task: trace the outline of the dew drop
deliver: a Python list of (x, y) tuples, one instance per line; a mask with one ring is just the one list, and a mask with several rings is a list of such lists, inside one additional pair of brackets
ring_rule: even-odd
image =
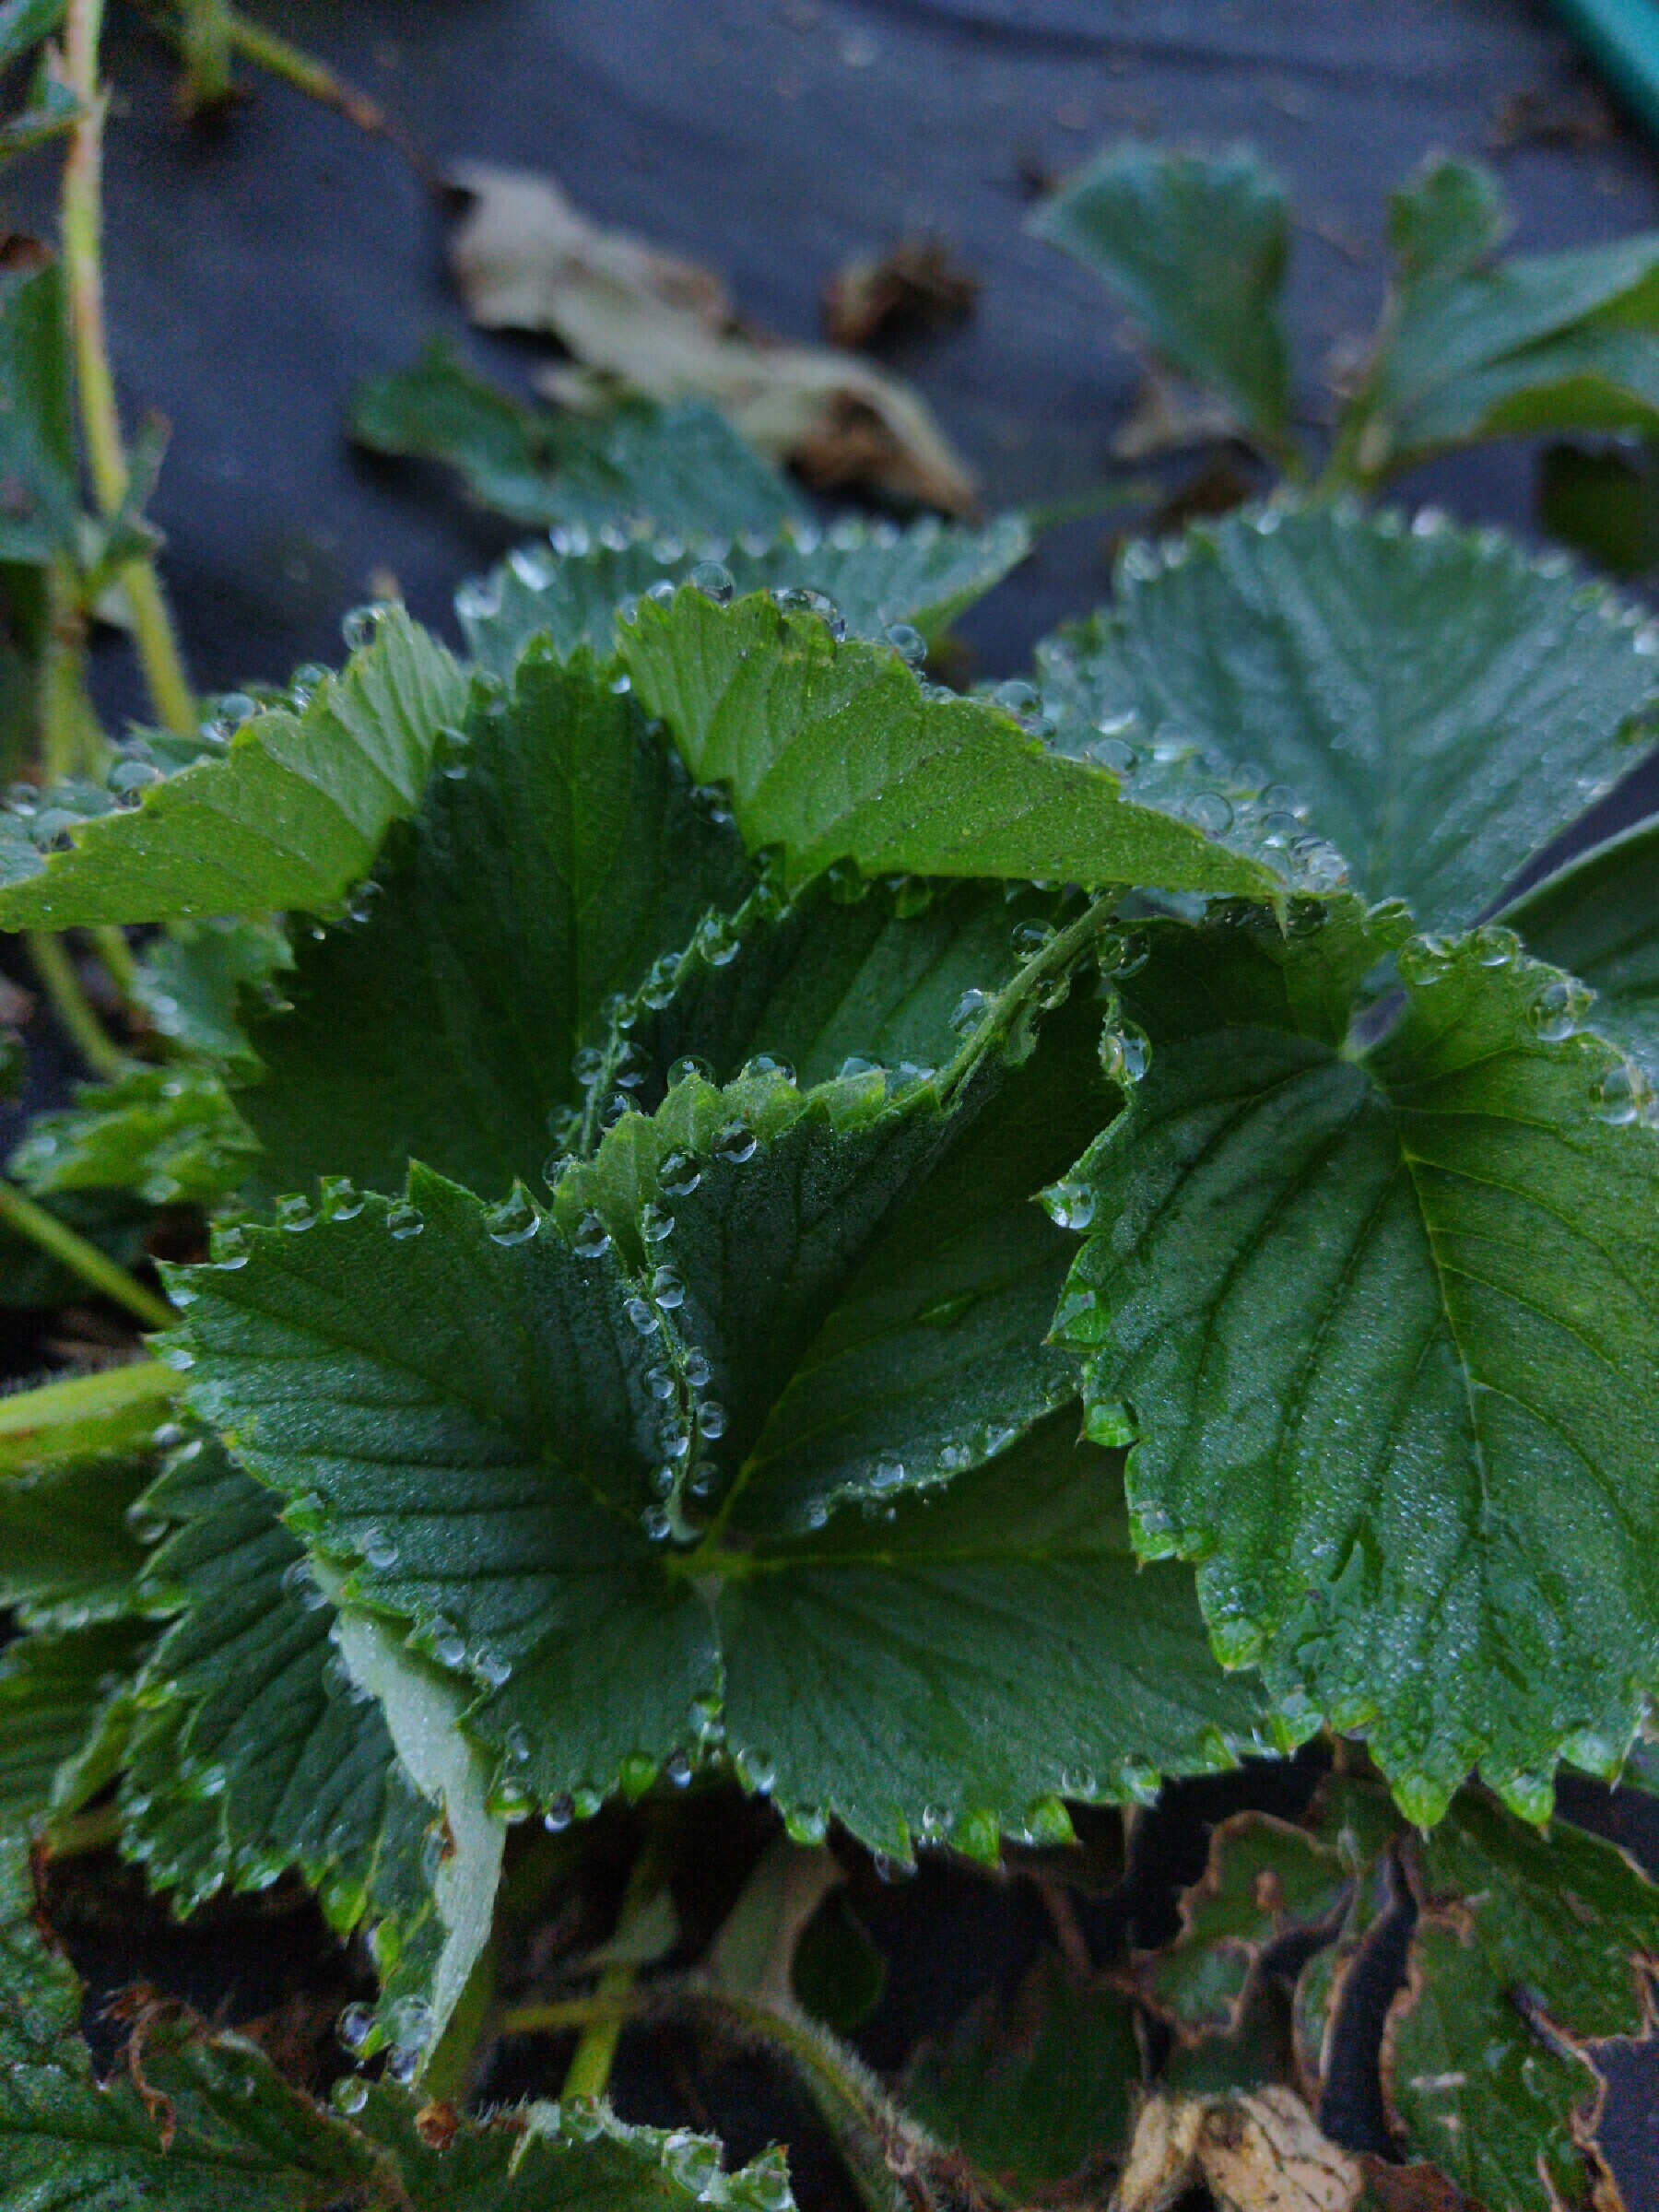
[(653, 1543), (666, 1541), (672, 1531), (672, 1519), (665, 1506), (656, 1503), (645, 1509), (641, 1516), (641, 1526), (647, 1539)]
[(331, 2100), (336, 2110), (347, 2117), (355, 2116), (363, 2111), (368, 2101), (369, 2092), (367, 2085), (357, 2076), (346, 2076), (335, 2081), (331, 2091)]
[(699, 1406), (696, 1417), (696, 1424), (699, 1434), (709, 1441), (717, 1440), (725, 1433), (728, 1418), (725, 1408), (716, 1401), (709, 1400)]
[(347, 2006), (339, 2017), (336, 2026), (337, 2040), (347, 2054), (356, 2055), (365, 2050), (374, 2029), (374, 2015), (371, 2007), (362, 2003), (355, 2003)]
[(644, 1380), (650, 1395), (660, 1402), (666, 1402), (675, 1396), (676, 1383), (672, 1369), (659, 1362), (647, 1370)]
[(582, 1216), (572, 1241), (572, 1250), (578, 1257), (591, 1260), (599, 1258), (609, 1249), (611, 1242), (610, 1234), (599, 1214), (590, 1209)]
[(368, 1565), (379, 1571), (386, 1571), (395, 1566), (399, 1556), (397, 1544), (382, 1531), (372, 1528), (365, 1532), (361, 1540), (363, 1557)]
[(387, 1230), (393, 1238), (402, 1241), (419, 1235), (425, 1228), (424, 1218), (418, 1209), (406, 1200), (394, 1206), (388, 1212), (385, 1218)]
[(896, 622), (888, 626), (884, 633), (887, 642), (894, 648), (909, 666), (918, 669), (925, 663), (928, 650), (927, 642), (922, 632), (912, 625), (905, 622)]
[(1528, 1008), (1527, 1020), (1535, 1034), (1545, 1042), (1560, 1042), (1570, 1038), (1581, 1025), (1590, 1005), (1589, 994), (1568, 979), (1559, 976), (1545, 983)]
[(1051, 1218), (1060, 1229), (1077, 1231), (1088, 1230), (1093, 1220), (1096, 1206), (1095, 1193), (1088, 1185), (1064, 1181), (1043, 1193), (1043, 1204)]
[(663, 1265), (654, 1271), (652, 1280), (652, 1296), (657, 1305), (665, 1310), (675, 1310), (683, 1304), (686, 1293), (682, 1279), (673, 1268)]
[(712, 560), (702, 560), (694, 565), (689, 573), (688, 581), (693, 589), (719, 606), (728, 605), (735, 595), (735, 586), (731, 571), (722, 563)]
[(543, 1819), (544, 1828), (549, 1832), (559, 1833), (569, 1828), (574, 1817), (574, 1804), (571, 1795), (565, 1794), (555, 1797), (546, 1810)]
[(710, 1361), (701, 1350), (695, 1348), (688, 1352), (683, 1363), (683, 1370), (686, 1381), (694, 1389), (703, 1389), (712, 1379), (712, 1369)]
[(1184, 810), (1193, 825), (1208, 836), (1220, 836), (1232, 827), (1234, 816), (1230, 803), (1219, 794), (1201, 793), (1193, 798)]
[(696, 1055), (688, 1055), (678, 1057), (671, 1064), (667, 1073), (667, 1085), (672, 1088), (694, 1078), (709, 1083), (712, 1083), (712, 1070), (706, 1061)]
[(753, 1131), (742, 1120), (735, 1120), (724, 1124), (716, 1132), (712, 1140), (712, 1148), (717, 1158), (732, 1165), (744, 1164), (753, 1157), (758, 1147), (758, 1140)]
[(980, 1020), (990, 1002), (988, 994), (982, 989), (970, 988), (960, 995), (949, 1018), (949, 1027), (959, 1035), (971, 1028)]
[(637, 1293), (629, 1297), (624, 1302), (624, 1312), (634, 1329), (642, 1336), (650, 1336), (655, 1334), (661, 1325), (659, 1316), (647, 1299)]
[(1643, 1087), (1630, 1065), (1621, 1063), (1608, 1069), (1595, 1085), (1594, 1093), (1597, 1118), (1612, 1126), (1627, 1126), (1636, 1122), (1641, 1114)]
[(511, 1195), (486, 1216), (485, 1227), (491, 1240), (500, 1245), (512, 1246), (524, 1242), (536, 1234), (541, 1218), (523, 1184), (515, 1183)]

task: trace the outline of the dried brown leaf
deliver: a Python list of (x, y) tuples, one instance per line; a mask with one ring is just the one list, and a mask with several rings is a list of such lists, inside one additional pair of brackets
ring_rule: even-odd
[(1162, 2212), (1188, 2189), (1200, 2183), (1209, 2190), (1222, 2212), (1353, 2212), (1364, 2194), (1367, 2177), (1357, 2160), (1324, 2137), (1301, 2100), (1285, 2088), (1270, 2088), (1254, 2093), (1185, 2099), (1155, 2094), (1141, 2110), (1117, 2199), (1117, 2212)]

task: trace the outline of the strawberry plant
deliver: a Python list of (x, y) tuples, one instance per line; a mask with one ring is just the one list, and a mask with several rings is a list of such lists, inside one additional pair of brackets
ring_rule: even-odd
[[(692, 400), (552, 429), (433, 357), (359, 409), (554, 527), (458, 599), (459, 654), (387, 603), (347, 617), (346, 666), (197, 702), (177, 656), (100, 351), (96, 247), (97, 7), (0, 9), (72, 104), (63, 256), (0, 272), (9, 598), (31, 682), (0, 841), (0, 905), (94, 1078), (23, 1132), (0, 1206), (42, 1306), (95, 1291), (145, 1332), (124, 1357), (0, 1400), (0, 1592), (17, 1628), (0, 1660), (0, 2205), (369, 2206), (792, 2203), (784, 2151), (729, 2163), (689, 2098), (666, 2129), (618, 2118), (606, 2095), (624, 2028), (724, 2041), (782, 2066), (866, 2203), (1008, 2205), (1124, 2176), (1124, 2202), (1164, 2201), (1242, 2145), (1319, 2166), (1345, 2208), (1398, 2180), (1312, 2131), (1352, 1992), (1384, 1936), (1408, 1947), (1379, 2062), (1392, 2149), (1491, 2208), (1604, 2202), (1592, 2045), (1643, 2032), (1659, 1925), (1652, 1885), (1613, 1844), (1554, 1814), (1558, 1770), (1645, 1786), (1644, 1717), (1659, 1677), (1659, 973), (1653, 821), (1542, 870), (1555, 842), (1648, 751), (1657, 689), (1650, 621), (1552, 555), (1359, 501), (1389, 468), (1456, 441), (1576, 418), (1648, 424), (1655, 241), (1502, 263), (1488, 181), (1443, 164), (1395, 202), (1399, 281), (1320, 470), (1299, 443), (1277, 301), (1288, 220), (1277, 187), (1246, 160), (1109, 156), (1040, 218), (1124, 289), (1162, 357), (1223, 395), (1288, 482), (1262, 505), (1124, 557), (1112, 603), (1038, 647), (1033, 673), (964, 696), (929, 674), (948, 622), (1024, 556), (1027, 525), (814, 519), (794, 488)], [(305, 1889), (337, 1938), (340, 2060), (293, 2062), (145, 1988), (84, 2036), (72, 1937), (77, 1873), (115, 1851), (182, 1919)], [(917, 1861), (1029, 1877), (1060, 1931), (1009, 2002), (980, 2006), (885, 2085), (846, 2046), (884, 1971), (849, 1897)], [(1224, 1820), (1172, 1942), (1096, 1959), (1077, 1914), (1166, 1787), (1250, 1757), (1284, 1765), (1288, 1811)], [(85, 623), (122, 586), (159, 725), (108, 739), (85, 693)], [(182, 14), (193, 67), (218, 68), (228, 10)], [(83, 514), (74, 401), (102, 520)]]

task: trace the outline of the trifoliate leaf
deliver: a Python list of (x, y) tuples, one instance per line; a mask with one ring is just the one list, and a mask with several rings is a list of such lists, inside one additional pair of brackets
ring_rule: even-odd
[[(619, 1777), (638, 1787), (669, 1759), (697, 1757), (722, 1706), (748, 1778), (807, 1818), (824, 1806), (900, 1852), (933, 1812), (989, 1851), (999, 1826), (1043, 1829), (1054, 1793), (1123, 1794), (1157, 1774), (1220, 1761), (1253, 1725), (1251, 1696), (1215, 1676), (1182, 1582), (1136, 1577), (1125, 1549), (1114, 1464), (1070, 1445), (1074, 1414), (1028, 1465), (1006, 1448), (1071, 1386), (1063, 1363), (1037, 1351), (1037, 1301), (1056, 1288), (1059, 1253), (1030, 1197), (1100, 1106), (1075, 1079), (1041, 1088), (1041, 1043), (1025, 1071), (946, 1118), (924, 1088), (895, 1111), (880, 1077), (853, 1077), (803, 1100), (780, 1076), (757, 1077), (721, 1094), (691, 1077), (655, 1117), (628, 1116), (558, 1195), (572, 1241), (529, 1206), (491, 1208), (419, 1169), (396, 1206), (379, 1199), (300, 1234), (250, 1230), (235, 1262), (176, 1277), (190, 1317), (173, 1355), (188, 1363), (194, 1401), (260, 1477), (297, 1498), (323, 1551), (351, 1560), (350, 1602), (410, 1621), (418, 1647), (482, 1686), (468, 1726), (501, 1756), (499, 1803), (594, 1806)], [(855, 1534), (830, 1501), (861, 1496), (879, 1517), (900, 1493), (997, 1453), (983, 1479)], [(1031, 1664), (1037, 1619), (1064, 1660)]]
[[(361, 2048), (390, 2039), (418, 2012), (419, 2031), (401, 2036), (412, 2051), (440, 2033), (472, 1960), (480, 1896), (486, 1919), (499, 1865), (500, 1831), (483, 1818), (483, 1781), (467, 1790), (467, 1749), (453, 1726), (453, 1686), (422, 1682), (408, 1653), (383, 1654), (376, 1628), (335, 1610), (297, 1537), (277, 1520), (277, 1501), (210, 1442), (181, 1452), (147, 1500), (147, 1509), (180, 1524), (152, 1557), (147, 1579), (152, 1607), (178, 1612), (150, 1659), (140, 1691), (148, 1709), (134, 1740), (123, 1797), (124, 1846), (187, 1912), (226, 1882), (258, 1889), (299, 1865), (342, 1933), (368, 1917), (383, 1988), (381, 2028), (365, 2023)], [(425, 1743), (448, 1736), (453, 1749), (428, 1759)], [(432, 1712), (447, 1698), (453, 1707), (440, 1725)]]
[[(153, 1461), (111, 1454), (95, 1458), (69, 1457), (0, 1477), (0, 1602), (17, 1608), (30, 1624), (72, 1626), (131, 1611), (138, 1602), (137, 1576), (144, 1556), (129, 1517), (154, 1472)], [(152, 1427), (159, 1416), (153, 1406), (147, 1414)]]
[[(929, 516), (907, 527), (847, 519), (825, 532), (806, 524), (789, 524), (769, 539), (748, 533), (722, 551), (718, 562), (742, 594), (762, 590), (821, 594), (852, 636), (881, 641), (894, 626), (909, 626), (917, 635), (900, 641), (916, 659), (929, 641), (1018, 564), (1030, 550), (1030, 529), (1022, 517), (1009, 514), (982, 528), (943, 524)], [(656, 530), (645, 530), (618, 546), (559, 532), (557, 546), (517, 550), (488, 579), (463, 587), (456, 603), (470, 652), (481, 665), (507, 677), (524, 646), (533, 636), (548, 635), (562, 656), (585, 644), (602, 660), (616, 651), (618, 610), (664, 583), (677, 585), (710, 559), (705, 547)]]
[[(76, 547), (80, 507), (67, 320), (62, 274), (56, 261), (0, 271), (0, 473), (6, 493), (0, 506), (0, 561), (41, 563)], [(5, 19), (0, 16), (0, 57), (4, 56)]]
[(179, 1064), (155, 1066), (135, 1065), (112, 1082), (77, 1086), (74, 1107), (37, 1115), (7, 1164), (9, 1172), (37, 1195), (72, 1191), (129, 1189), (153, 1206), (183, 1202), (211, 1205), (243, 1180), (257, 1147), (216, 1072)]
[(637, 990), (658, 958), (679, 951), (708, 910), (736, 907), (753, 882), (736, 836), (692, 796), (680, 766), (650, 735), (633, 700), (612, 690), (585, 654), (563, 666), (540, 648), (525, 657), (506, 700), (474, 712), (463, 775), (435, 777), (413, 828), (399, 836), (377, 874), (378, 894), (321, 941), (302, 941), (287, 991), (295, 1010), (253, 1027), (266, 1078), (238, 1099), (266, 1152), (260, 1177), (266, 1189), (295, 1191), (318, 1174), (347, 1175), (388, 1194), (399, 1191), (414, 1157), (491, 1196), (540, 1174), (550, 1149), (549, 1115), (584, 1098), (573, 1055), (604, 1033), (606, 1000)]
[(1419, 1907), (1405, 1987), (1392, 2007), (1383, 2049), (1383, 2086), (1411, 2150), (1440, 2167), (1473, 2198), (1506, 2212), (1541, 2212), (1603, 2202), (1606, 2176), (1590, 2136), (1603, 2093), (1589, 2048), (1598, 2040), (1644, 2035), (1650, 2025), (1647, 1977), (1659, 1955), (1659, 1893), (1614, 1846), (1559, 1822), (1545, 1839), (1468, 1790), (1435, 1835), (1407, 1845), (1406, 1859)]
[(1535, 562), (1506, 540), (1327, 507), (1237, 517), (1193, 530), (1162, 556), (1138, 546), (1121, 566), (1117, 601), (1040, 654), (1039, 682), (1065, 720), (1056, 741), (1120, 769), (1130, 796), (1182, 745), (1216, 766), (1212, 815), (1253, 813), (1289, 848), (1312, 834), (1334, 842), (1367, 897), (1405, 897), (1425, 927), (1464, 926), (1487, 909), (1522, 866), (1641, 758), (1659, 687), (1652, 626), (1558, 562)]
[(1485, 259), (1500, 220), (1494, 188), (1483, 173), (1441, 161), (1396, 197), (1392, 227), (1402, 264), (1380, 348), (1349, 430), (1361, 473), (1371, 477), (1471, 439), (1565, 429), (1653, 429), (1659, 424), (1659, 373), (1654, 367), (1653, 331), (1659, 321), (1659, 233), (1638, 233), (1606, 244), (1495, 262)]
[(1625, 1064), (1582, 1024), (1588, 995), (1558, 971), (1519, 958), (1503, 932), (1402, 947), (1399, 1018), (1369, 1046), (1347, 1041), (1338, 999), (1291, 1009), (1297, 971), (1358, 972), (1399, 938), (1399, 925), (1340, 912), (1326, 929), (1300, 941), (1230, 917), (1198, 932), (1155, 924), (1152, 957), (1124, 993), (1152, 1035), (1152, 1072), (1072, 1178), (1093, 1194), (1096, 1218), (1061, 1306), (1059, 1335), (1089, 1356), (1085, 1393), (1091, 1435), (1135, 1442), (1128, 1486), (1141, 1550), (1199, 1559), (1199, 1591), (1218, 1649), (1232, 1664), (1257, 1660), (1294, 1708), (1364, 1733), (1412, 1818), (1434, 1819), (1471, 1764), (1530, 1809), (1548, 1801), (1547, 1774), (1565, 1748), (1595, 1741), (1614, 1766), (1659, 1667), (1653, 1475), (1659, 1466), (1659, 1143), (1626, 1115)]
[[(1578, 976), (1596, 991), (1594, 1018), (1597, 1029), (1625, 1049), (1653, 1081), (1659, 1081), (1659, 820), (1649, 819), (1572, 859), (1512, 901), (1502, 916), (1536, 956)], [(1642, 1112), (1642, 1088), (1630, 1087), (1630, 1119)]]
[(1140, 2092), (1141, 2063), (1133, 2005), (1116, 1986), (1075, 1973), (1057, 1954), (1044, 1953), (1008, 2005), (982, 2004), (964, 2018), (943, 2046), (924, 2045), (910, 2067), (904, 2092), (906, 2106), (942, 2141), (952, 2145), (1025, 2203), (1053, 2185), (1096, 2177), (1125, 2150), (1132, 2105)]
[(1245, 149), (1215, 159), (1163, 152), (1129, 142), (1102, 154), (1070, 178), (1031, 219), (1034, 233), (1072, 254), (1124, 297), (1158, 354), (1182, 375), (1223, 395), (1244, 429), (1276, 447), (1284, 440), (1289, 403), (1289, 367), (1280, 301), (1289, 241), (1289, 208), (1280, 182)]
[(12, 1642), (0, 1656), (0, 1836), (17, 1837), (41, 1824), (50, 1812), (72, 1808), (109, 1778), (98, 1757), (86, 1758), (111, 1725), (113, 1707), (130, 1709), (132, 1686), (149, 1631), (141, 1624), (121, 1620), (58, 1631), (39, 1631)]
[(751, 851), (781, 847), (790, 888), (845, 860), (863, 869), (943, 876), (1047, 877), (1095, 886), (1127, 882), (1178, 890), (1241, 891), (1272, 897), (1287, 880), (1267, 862), (1233, 853), (1187, 821), (1125, 798), (1109, 770), (1051, 754), (1004, 707), (924, 689), (895, 648), (837, 639), (818, 617), (782, 611), (759, 594), (729, 607), (687, 586), (667, 605), (643, 600), (632, 624), (619, 625), (620, 653), (642, 705), (665, 721), (697, 782), (728, 785), (737, 825)]
[(595, 416), (523, 404), (466, 368), (446, 339), (431, 340), (413, 368), (364, 381), (353, 398), (351, 430), (358, 441), (378, 452), (439, 461), (457, 470), (474, 499), (520, 523), (592, 529), (646, 517), (661, 530), (706, 535), (774, 529), (785, 517), (806, 518), (801, 496), (711, 407), (693, 400), (664, 406), (629, 398)]
[(219, 918), (198, 921), (176, 920), (146, 945), (136, 971), (135, 998), (159, 1032), (182, 1050), (237, 1068), (254, 1058), (242, 1022), (244, 993), (268, 1000), (279, 995), (276, 979), (294, 965), (288, 936), (282, 929), (266, 921)]
[[(341, 677), (323, 682), (301, 712), (272, 709), (253, 713), (230, 738), (229, 752), (141, 786), (138, 805), (82, 818), (63, 815), (68, 850), (45, 852), (20, 832), (5, 841), (0, 924), (8, 929), (146, 922), (181, 915), (250, 914), (278, 907), (331, 912), (372, 863), (389, 823), (416, 810), (442, 732), (465, 715), (465, 680), (452, 656), (398, 610), (389, 610)], [(57, 818), (52, 813), (32, 815), (27, 827), (35, 836)]]

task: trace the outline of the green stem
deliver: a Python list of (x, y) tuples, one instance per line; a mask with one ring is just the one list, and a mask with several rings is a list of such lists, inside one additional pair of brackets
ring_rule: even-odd
[(139, 977), (138, 963), (124, 931), (116, 925), (99, 925), (89, 932), (103, 964), (112, 982), (129, 1006), (137, 1004)]
[(334, 109), (364, 132), (382, 137), (398, 151), (425, 183), (437, 189), (443, 181), (422, 152), (379, 104), (295, 44), (253, 21), (234, 6), (225, 6), (230, 47), (250, 63), (284, 81), (307, 97)]
[(182, 47), (187, 68), (186, 98), (194, 112), (221, 104), (232, 94), (230, 15), (228, 0), (183, 0)]
[(997, 997), (992, 1014), (973, 1031), (937, 1078), (942, 1100), (949, 1106), (987, 1053), (1004, 1042), (1044, 985), (1063, 975), (1104, 933), (1124, 894), (1120, 886), (1097, 896), (1077, 921), (1059, 932), (1025, 965)]
[(1033, 536), (1058, 525), (1129, 507), (1155, 506), (1164, 496), (1164, 488), (1152, 478), (1140, 477), (1108, 479), (1089, 491), (1024, 509), (1024, 519)]
[(159, 1361), (142, 1358), (120, 1366), (79, 1374), (0, 1397), (0, 1476), (18, 1475), (49, 1461), (88, 1457), (129, 1447), (150, 1435), (183, 1386), (179, 1373)]
[(105, 1080), (114, 1080), (126, 1071), (127, 1059), (105, 1030), (84, 993), (63, 939), (48, 932), (29, 932), (27, 940), (32, 959), (56, 1017), (76, 1045), (89, 1070)]
[[(626, 2013), (619, 2012), (597, 2016), (582, 2029), (564, 2082), (562, 2095), (598, 2098), (606, 2093)], [(662, 1888), (666, 1862), (666, 1830), (661, 1824), (649, 1830), (632, 1869), (618, 1919), (617, 1935), (624, 1935)], [(638, 1971), (632, 1963), (619, 1962), (602, 1971), (595, 1994), (600, 2000), (620, 2005), (631, 1996)]]
[[(65, 82), (82, 103), (83, 113), (71, 133), (63, 180), (61, 230), (82, 425), (93, 485), (100, 511), (107, 519), (118, 514), (127, 493), (129, 478), (106, 336), (101, 271), (102, 218), (102, 132), (107, 101), (99, 86), (98, 54), (104, 0), (68, 0), (64, 36)], [(198, 726), (195, 705), (160, 585), (150, 560), (140, 556), (124, 566), (121, 575), (146, 681), (158, 716), (174, 733), (190, 735)]]
[(170, 1307), (93, 1244), (8, 1182), (0, 1180), (0, 1222), (18, 1231), (69, 1268), (90, 1286), (121, 1305), (150, 1329), (171, 1328), (177, 1318)]
[(46, 573), (47, 610), (46, 633), (41, 673), (41, 770), (46, 785), (100, 769), (106, 747), (86, 689), (86, 618), (75, 573), (62, 556), (51, 563)]
[(423, 2098), (464, 2107), (472, 2086), (479, 2047), (491, 2023), (500, 1961), (494, 1935), (477, 1959), (457, 2005), (420, 2079)]

